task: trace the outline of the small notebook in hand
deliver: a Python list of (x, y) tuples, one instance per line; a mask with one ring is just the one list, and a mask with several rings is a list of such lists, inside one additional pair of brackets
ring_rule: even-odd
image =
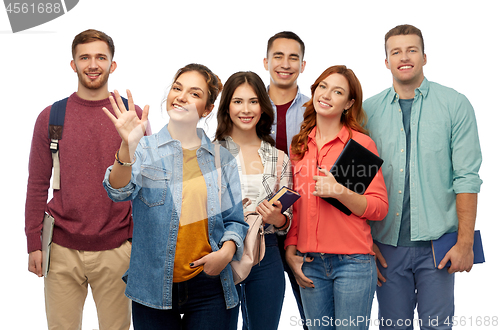
[(42, 241), (42, 272), (43, 276), (47, 276), (49, 270), (50, 262), (50, 252), (52, 240), (53, 231), (54, 223), (55, 222), (53, 217), (47, 214), (45, 214), (43, 222), (42, 235), (41, 237)]
[(301, 197), (297, 192), (287, 187), (283, 186), (280, 190), (269, 199), (269, 201), (272, 205), (275, 201), (279, 201), (282, 205), (282, 213), (286, 211), (291, 205)]
[[(366, 148), (361, 145), (352, 138), (347, 143), (330, 171), (339, 183), (345, 187), (359, 194), (364, 194), (366, 190), (378, 172), (383, 160)], [(343, 212), (348, 215), (352, 213), (349, 209), (336, 199), (328, 197), (323, 199)]]
[[(432, 250), (434, 262), (435, 267), (437, 268), (439, 264), (449, 250), (457, 243), (458, 232), (453, 232), (442, 235), (439, 239), (431, 241), (432, 246)], [(473, 245), (474, 259), (474, 264), (481, 263), (485, 262), (484, 253), (479, 229), (474, 232), (474, 241)], [(449, 260), (444, 268), (452, 266)]]

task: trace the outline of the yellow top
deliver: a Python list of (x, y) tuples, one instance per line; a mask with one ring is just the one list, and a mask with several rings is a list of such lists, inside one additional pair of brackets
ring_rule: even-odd
[(208, 232), (207, 199), (207, 193), (205, 181), (197, 160), (196, 150), (183, 149), (183, 174), (182, 203), (174, 264), (173, 282), (176, 283), (186, 281), (194, 277), (203, 270), (203, 265), (192, 269), (189, 264), (212, 252), (209, 242)]

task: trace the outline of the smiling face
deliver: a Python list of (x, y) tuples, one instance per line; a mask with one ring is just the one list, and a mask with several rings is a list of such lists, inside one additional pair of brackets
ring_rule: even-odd
[(253, 88), (248, 83), (244, 83), (237, 87), (234, 92), (229, 105), (229, 114), (233, 124), (231, 134), (234, 134), (235, 130), (243, 131), (256, 130), (256, 126), (260, 119), (262, 112), (258, 97)]
[(116, 63), (112, 60), (112, 56), (108, 46), (104, 41), (95, 41), (88, 43), (80, 44), (76, 45), (74, 58), (71, 62), (71, 66), (78, 76), (79, 82), (78, 91), (82, 92), (86, 90), (96, 91), (101, 90), (107, 93), (107, 84), (109, 76), (116, 68)]
[(271, 84), (273, 84), (280, 88), (285, 89), (295, 87), (299, 74), (302, 73), (305, 67), (305, 62), (302, 58), (302, 51), (300, 45), (296, 40), (283, 38), (277, 38), (273, 43), (264, 61), (264, 66), (267, 71), (269, 71), (271, 79)]
[(166, 108), (171, 120), (176, 121), (185, 121), (197, 123), (200, 118), (207, 115), (211, 112), (213, 105), (207, 107), (208, 91), (208, 86), (204, 76), (195, 71), (187, 71), (179, 76), (173, 84), (167, 96), (166, 103)]
[(317, 116), (330, 117), (328, 118), (338, 117), (339, 121), (344, 110), (346, 110), (350, 108), (355, 101), (349, 97), (350, 95), (349, 84), (346, 78), (341, 74), (337, 73), (333, 73), (320, 82), (315, 91), (313, 97), (313, 104)]
[(393, 76), (393, 81), (396, 88), (400, 86), (408, 86), (414, 89), (419, 87), (424, 78), (423, 67), (426, 63), (426, 56), (422, 50), (422, 41), (420, 37), (413, 34), (407, 35), (398, 35), (390, 37), (387, 41), (386, 44), (387, 57), (385, 61), (387, 69), (390, 69)]

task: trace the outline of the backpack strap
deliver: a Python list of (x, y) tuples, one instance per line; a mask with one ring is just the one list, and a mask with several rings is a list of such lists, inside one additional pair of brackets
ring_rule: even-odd
[[(68, 97), (54, 103), (52, 106), (50, 111), (48, 132), (49, 134), (50, 143), (49, 147), (52, 153), (53, 165), (52, 187), (55, 191), (60, 189), (60, 172), (59, 149), (59, 140), (62, 140), (63, 127), (65, 119), (65, 114), (67, 105)], [(121, 97), (124, 104), (128, 112), (128, 101), (125, 97)]]
[(52, 187), (55, 191), (60, 189), (60, 173), (59, 150), (59, 140), (62, 139), (62, 135), (66, 108), (68, 98), (66, 98), (56, 102), (52, 106), (50, 111), (49, 122), (49, 126), (48, 128), (49, 132), (50, 146), (49, 146), (52, 153), (53, 166)]

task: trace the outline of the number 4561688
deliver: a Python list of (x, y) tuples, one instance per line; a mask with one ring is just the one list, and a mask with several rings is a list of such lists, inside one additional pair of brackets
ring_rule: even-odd
[(467, 317), (463, 316), (455, 316), (451, 317), (447, 317), (443, 323), (448, 326), (459, 327), (457, 326), (478, 327), (484, 326), (486, 327), (493, 326), (495, 327), (499, 325), (499, 321), (498, 316), (471, 316)]
[(45, 13), (49, 14), (54, 13), (59, 14), (62, 10), (61, 3), (52, 3), (48, 2), (46, 3), (40, 3), (36, 4), (32, 3), (31, 4), (25, 3), (8, 3), (6, 10), (9, 14), (12, 13), (17, 14), (24, 13), (22, 14), (33, 13), (41, 13), (39, 14)]

